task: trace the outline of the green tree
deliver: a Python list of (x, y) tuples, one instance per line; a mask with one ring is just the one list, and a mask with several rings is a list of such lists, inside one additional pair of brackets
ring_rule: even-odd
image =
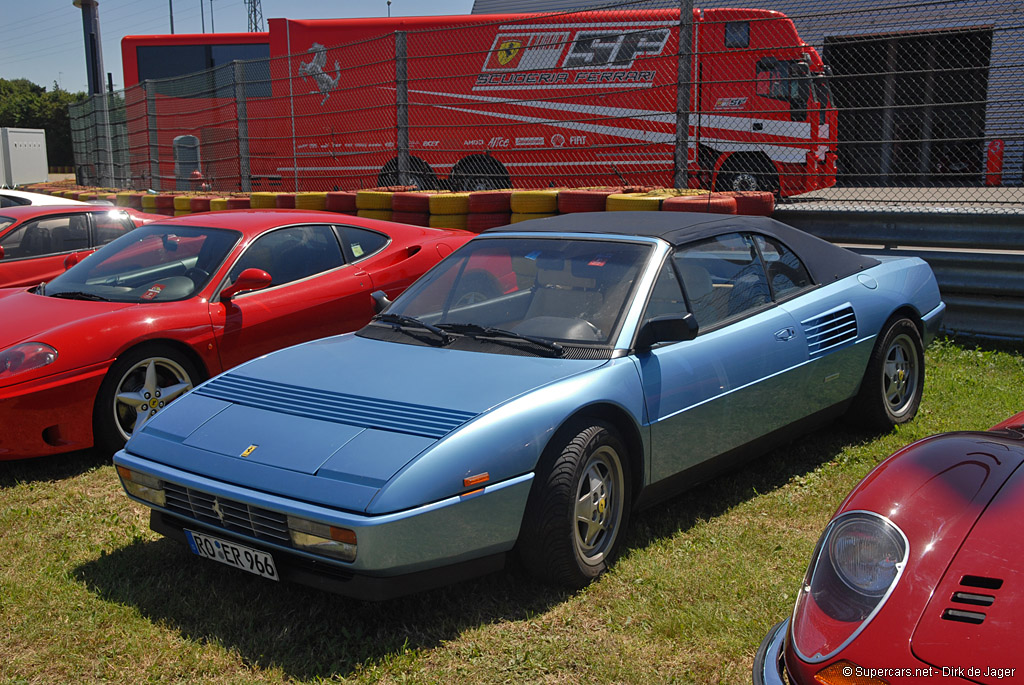
[(58, 166), (69, 166), (74, 164), (68, 105), (86, 98), (85, 93), (71, 93), (62, 89), (55, 83), (51, 92), (25, 79), (0, 80), (0, 127), (11, 127), (45, 129), (46, 135), (48, 164)]

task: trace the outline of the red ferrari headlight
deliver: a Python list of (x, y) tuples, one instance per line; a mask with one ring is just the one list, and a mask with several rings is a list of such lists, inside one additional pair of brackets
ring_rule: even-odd
[(39, 368), (52, 363), (57, 359), (58, 354), (55, 348), (43, 343), (33, 342), (19, 344), (0, 351), (0, 380), (7, 380), (20, 373)]
[(857, 636), (880, 609), (896, 585), (905, 567), (909, 552), (909, 545), (905, 536), (891, 521), (875, 513), (864, 511), (844, 512), (832, 521), (826, 529), (815, 550), (794, 609), (792, 635), (795, 649), (802, 659), (810, 663), (821, 662), (835, 655)]

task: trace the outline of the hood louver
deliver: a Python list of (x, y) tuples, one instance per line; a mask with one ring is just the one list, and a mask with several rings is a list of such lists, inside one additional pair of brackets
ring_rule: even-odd
[(857, 323), (855, 314), (851, 305), (847, 304), (801, 322), (808, 343), (809, 353), (812, 358), (819, 356), (848, 343), (854, 342), (857, 338)]
[(249, 378), (229, 373), (215, 379), (196, 391), (198, 394), (240, 405), (365, 428), (371, 428), (433, 438), (440, 438), (476, 416), (473, 413), (348, 394)]

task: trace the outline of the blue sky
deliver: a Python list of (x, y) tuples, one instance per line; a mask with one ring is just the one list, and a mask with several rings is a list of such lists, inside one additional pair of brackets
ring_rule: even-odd
[[(0, 78), (9, 79), (25, 78), (48, 89), (56, 82), (64, 89), (75, 92), (87, 90), (87, 81), (81, 10), (73, 6), (72, 0), (0, 0), (0, 25), (5, 35), (0, 44)], [(175, 33), (202, 33), (203, 23), (207, 32), (244, 32), (247, 28), (247, 14), (243, 0), (212, 0), (212, 21), (211, 16), (211, 0), (99, 0), (100, 35), (102, 40), (104, 71), (112, 73), (115, 90), (123, 87), (119, 40), (126, 35), (170, 33), (170, 10), (172, 6)], [(302, 18), (326, 18), (388, 16), (388, 0), (261, 0), (264, 20), (275, 17)], [(392, 16), (407, 16), (470, 13), (473, 0), (391, 0), (390, 11)]]

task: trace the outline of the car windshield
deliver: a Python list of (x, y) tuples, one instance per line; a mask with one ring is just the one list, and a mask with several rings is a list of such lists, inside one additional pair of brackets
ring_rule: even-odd
[(151, 224), (135, 230), (112, 242), (47, 284), (39, 293), (52, 297), (123, 302), (154, 302), (186, 299), (203, 288), (242, 235), (235, 231), (212, 228)]
[(652, 245), (622, 240), (526, 237), (476, 239), (442, 262), (393, 303), (375, 326), (434, 327), (453, 337), (494, 340), (506, 337), (529, 340), (542, 346), (548, 341), (572, 344), (609, 345), (620, 326), (637, 279), (652, 250)]

